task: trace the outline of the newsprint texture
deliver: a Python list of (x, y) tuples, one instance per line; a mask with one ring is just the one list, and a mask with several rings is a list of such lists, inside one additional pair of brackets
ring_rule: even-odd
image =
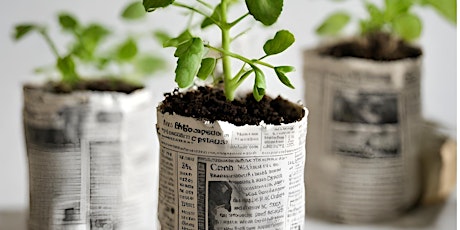
[(399, 214), (414, 204), (420, 195), (420, 162), (418, 150), (421, 115), (420, 96), (420, 59), (408, 59), (390, 62), (377, 62), (354, 58), (345, 58), (337, 59), (318, 55), (315, 49), (304, 52), (304, 72), (306, 85), (305, 94), (306, 104), (311, 111), (309, 133), (307, 137), (306, 184), (307, 214), (315, 215), (341, 222), (369, 222), (386, 219)]
[(51, 94), (35, 88), (25, 87), (23, 116), (29, 166), (30, 200), (29, 229), (35, 230), (64, 229), (80, 230), (113, 229), (155, 229), (157, 179), (155, 172), (158, 162), (154, 154), (154, 122), (153, 115), (155, 111), (150, 94), (146, 91), (135, 92), (129, 95), (117, 93), (102, 92), (96, 93), (85, 92), (68, 94)]
[(172, 114), (157, 113), (158, 120), (157, 127), (160, 143), (160, 166), (159, 219), (163, 230), (214, 230), (285, 229), (294, 230), (303, 229), (304, 219), (304, 181), (303, 172), (304, 168), (307, 113), (305, 108), (305, 116), (301, 121), (282, 125), (237, 126), (219, 121), (212, 123)]

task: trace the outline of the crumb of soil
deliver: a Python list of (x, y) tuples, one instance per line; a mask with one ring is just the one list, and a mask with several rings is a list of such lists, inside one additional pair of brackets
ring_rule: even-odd
[(387, 33), (372, 33), (365, 37), (359, 37), (353, 40), (345, 41), (335, 45), (327, 47), (321, 50), (320, 49), (320, 54), (339, 58), (344, 57), (353, 57), (362, 58), (380, 61), (391, 61), (409, 58), (416, 58), (423, 54), (422, 53), (421, 49), (410, 45), (410, 44)]
[(200, 88), (183, 93), (176, 90), (174, 92), (165, 94), (165, 99), (160, 106), (160, 110), (164, 113), (175, 113), (184, 116), (193, 117), (199, 119), (207, 120), (213, 122), (217, 120), (226, 121), (238, 126), (247, 125), (257, 125), (262, 121), (267, 124), (271, 124), (278, 125), (282, 123), (286, 124), (301, 120), (304, 115), (304, 112), (301, 106), (290, 102), (280, 97), (273, 99), (266, 95), (259, 103), (253, 98), (252, 94), (247, 94), (245, 98), (236, 99), (233, 101), (227, 101), (222, 90), (217, 88), (207, 87), (198, 87)]
[(105, 78), (107, 79), (85, 79), (81, 81), (74, 85), (67, 84), (62, 82), (58, 82), (52, 81), (46, 83), (43, 87), (44, 90), (52, 93), (63, 94), (70, 93), (76, 91), (82, 91), (86, 90), (91, 91), (108, 91), (124, 93), (129, 94), (139, 89), (143, 89), (143, 86), (127, 82), (123, 80), (119, 79)]

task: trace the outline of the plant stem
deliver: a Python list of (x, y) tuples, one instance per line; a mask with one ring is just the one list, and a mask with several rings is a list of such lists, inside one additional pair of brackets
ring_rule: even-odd
[(213, 7), (212, 5), (201, 0), (197, 0), (197, 2), (198, 2), (209, 9), (211, 9), (212, 11)]
[(55, 45), (47, 33), (45, 28), (43, 28), (38, 31), (41, 33), (44, 38), (47, 44), (48, 44), (56, 58), (60, 59), (61, 57)]
[(251, 14), (247, 13), (246, 14), (242, 16), (234, 21), (228, 24), (232, 27), (235, 26), (235, 25), (245, 18)]
[(171, 3), (175, 6), (187, 9), (192, 11), (204, 16), (205, 17), (211, 19), (217, 26), (221, 27), (220, 22), (217, 21), (204, 12), (199, 10), (195, 8), (178, 2), (173, 2), (175, 3)]
[(232, 80), (231, 69), (231, 62), (230, 57), (228, 54), (230, 51), (230, 45), (231, 41), (230, 32), (230, 28), (227, 22), (227, 9), (228, 5), (227, 0), (221, 0), (221, 28), (222, 50), (226, 52), (222, 52), (222, 60), (224, 80), (224, 93), (228, 101), (233, 101), (236, 88), (231, 84)]
[(207, 44), (205, 44), (205, 47), (219, 52), (222, 53), (223, 56), (226, 55), (240, 60), (246, 63), (251, 64), (257, 64), (270, 68), (275, 68), (274, 66), (265, 62), (261, 61), (261, 59), (252, 59), (254, 60), (249, 59), (237, 54), (231, 52), (226, 50), (211, 46)]

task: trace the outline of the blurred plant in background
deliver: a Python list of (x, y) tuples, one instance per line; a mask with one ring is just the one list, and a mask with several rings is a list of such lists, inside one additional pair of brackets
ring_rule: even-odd
[[(65, 36), (70, 37), (70, 41), (67, 46), (66, 50), (62, 52), (58, 50), (55, 41), (50, 37), (48, 26), (31, 23), (24, 23), (16, 25), (13, 37), (14, 40), (20, 40), (32, 32), (36, 32), (42, 36), (51, 50), (56, 59), (55, 65), (37, 68), (35, 72), (49, 76), (60, 76), (60, 83), (68, 86), (72, 88), (83, 80), (82, 76), (89, 79), (97, 79), (104, 78), (114, 80), (121, 80), (133, 84), (140, 85), (145, 78), (153, 75), (166, 67), (166, 63), (162, 57), (154, 54), (154, 50), (148, 50), (141, 47), (141, 44), (153, 39), (155, 39), (155, 31), (142, 31), (142, 33), (124, 32), (117, 31), (110, 27), (97, 22), (83, 23), (74, 15), (68, 12), (62, 12), (57, 15), (57, 20), (62, 32)], [(130, 22), (138, 23), (146, 14), (141, 2), (131, 2), (121, 11), (121, 17), (125, 23)]]
[[(429, 7), (433, 9), (450, 22), (456, 24), (456, 0), (384, 0), (381, 8), (373, 1), (363, 0), (364, 6), (368, 14), (367, 18), (358, 19), (360, 34), (364, 36), (377, 32), (383, 32), (395, 35), (407, 41), (412, 41), (420, 37), (423, 27), (422, 20), (414, 11), (415, 6), (422, 7)], [(334, 36), (339, 35), (342, 30), (348, 25), (352, 18), (348, 12), (342, 11), (338, 11), (328, 16), (322, 24), (316, 28), (316, 33), (323, 36)]]

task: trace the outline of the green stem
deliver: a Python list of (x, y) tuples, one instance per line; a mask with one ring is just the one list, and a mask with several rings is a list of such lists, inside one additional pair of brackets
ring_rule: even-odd
[(254, 70), (249, 70), (248, 72), (238, 78), (238, 81), (236, 81), (235, 86), (238, 87), (249, 77)]
[(225, 26), (221, 26), (222, 50), (225, 52), (222, 52), (222, 60), (224, 80), (224, 93), (228, 101), (233, 101), (236, 88), (231, 84), (232, 80), (231, 69), (231, 61), (229, 56), (231, 39), (230, 34), (230, 28), (227, 23), (227, 9), (228, 5), (227, 0), (221, 0), (221, 25), (227, 25)]
[(237, 54), (227, 51), (226, 50), (211, 46), (207, 44), (204, 45), (204, 46), (210, 49), (220, 52), (224, 57), (224, 55), (238, 59), (246, 63), (251, 64), (256, 64), (264, 66), (270, 68), (274, 68), (276, 67), (268, 63), (264, 62), (260, 60), (253, 60), (249, 59)]
[(232, 42), (233, 41), (237, 39), (241, 36), (247, 33), (251, 28), (248, 28), (246, 29), (232, 38)]
[(51, 39), (46, 31), (47, 30), (43, 28), (38, 31), (41, 33), (44, 38), (47, 44), (48, 44), (56, 58), (60, 59), (61, 57), (55, 45)]
[(197, 2), (198, 2), (209, 9), (211, 9), (212, 11), (213, 7), (212, 5), (201, 0), (197, 0)]
[(206, 13), (195, 8), (178, 2), (173, 2), (175, 3), (171, 3), (175, 6), (187, 9), (197, 13), (203, 16), (212, 20), (216, 25), (220, 27), (220, 22), (219, 22), (214, 19), (209, 15)]
[(234, 21), (230, 23), (229, 24), (230, 27), (232, 27), (239, 23), (239, 22), (245, 18), (250, 15), (249, 12), (244, 15), (240, 17)]

